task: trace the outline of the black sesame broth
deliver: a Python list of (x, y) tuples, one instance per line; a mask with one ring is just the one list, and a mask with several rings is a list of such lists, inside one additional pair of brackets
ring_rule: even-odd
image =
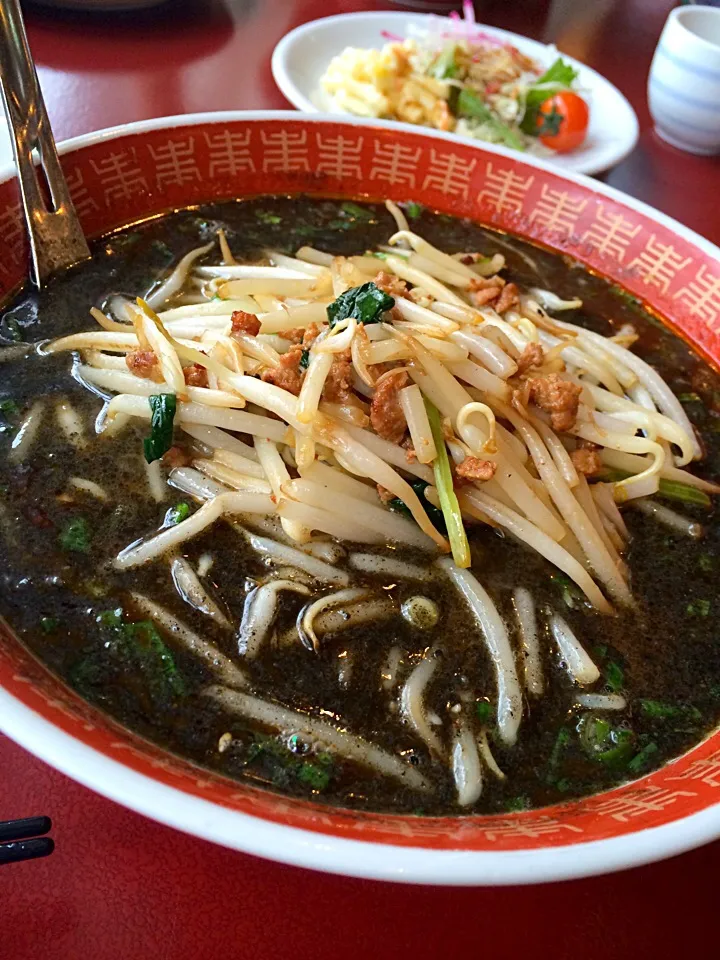
[[(201, 693), (214, 680), (201, 663), (170, 638), (129, 635), (125, 625), (145, 619), (129, 597), (132, 590), (153, 598), (237, 660), (235, 637), (186, 605), (176, 593), (165, 560), (121, 573), (108, 563), (122, 547), (161, 525), (168, 510), (187, 498), (169, 488), (162, 504), (150, 497), (141, 452), (148, 425), (131, 423), (113, 439), (93, 435), (101, 401), (73, 379), (70, 357), (31, 355), (2, 364), (0, 498), (0, 610), (30, 648), (83, 696), (146, 737), (206, 767), (275, 790), (350, 807), (434, 814), (459, 812), (448, 767), (431, 761), (425, 746), (397, 716), (397, 692), (384, 689), (382, 677), (390, 648), (401, 650), (400, 682), (431, 646), (440, 660), (427, 694), (428, 709), (444, 720), (439, 732), (446, 746), (458, 704), (478, 729), (495, 697), (495, 679), (483, 642), (456, 591), (440, 577), (424, 584), (364, 581), (400, 601), (421, 593), (438, 603), (440, 618), (433, 630), (421, 631), (398, 617), (326, 638), (317, 656), (289, 637), (304, 598), (283, 592), (274, 642), (246, 669), (258, 694), (332, 720), (411, 762), (432, 782), (432, 791), (420, 794), (294, 740), (281, 741), (261, 727), (229, 714)], [(600, 763), (589, 755), (572, 686), (545, 634), (541, 642), (549, 686), (544, 697), (527, 702), (517, 745), (505, 749), (489, 728), (491, 749), (506, 778), (501, 782), (486, 772), (483, 793), (473, 812), (514, 810), (592, 793), (655, 768), (690, 747), (718, 722), (720, 711), (720, 647), (713, 629), (720, 599), (714, 586), (720, 566), (720, 529), (715, 510), (683, 505), (681, 511), (703, 523), (707, 534), (700, 542), (676, 535), (632, 510), (625, 514), (632, 535), (627, 559), (638, 610), (611, 618), (591, 612), (549, 564), (517, 543), (483, 526), (471, 530), (473, 570), (494, 599), (518, 643), (510, 592), (521, 583), (531, 589), (539, 608), (560, 611), (602, 671), (608, 689), (625, 695), (629, 707), (610, 722), (632, 732), (633, 750), (621, 763)], [(305, 243), (338, 254), (359, 254), (386, 241), (395, 224), (383, 207), (364, 205), (353, 213), (334, 200), (265, 198), (178, 212), (108, 237), (94, 246), (92, 262), (54, 281), (42, 295), (23, 295), (0, 314), (0, 334), (7, 345), (89, 329), (88, 307), (103, 304), (112, 293), (143, 293), (177, 259), (224, 227), (236, 258), (252, 258), (268, 245), (292, 253)], [(684, 403), (703, 438), (708, 457), (696, 469), (709, 479), (720, 475), (720, 377), (621, 290), (546, 251), (493, 234), (472, 223), (413, 209), (413, 229), (446, 251), (475, 250), (507, 257), (506, 278), (525, 286), (538, 285), (585, 302), (571, 319), (604, 333), (631, 322), (642, 336), (634, 349), (655, 366)], [(182, 548), (194, 568), (205, 553), (214, 559), (204, 584), (237, 624), (246, 594), (268, 570), (229, 524), (218, 524)], [(44, 422), (27, 462), (14, 466), (7, 455), (19, 421), (38, 397), (46, 403)], [(85, 424), (86, 444), (78, 450), (57, 428), (50, 406), (59, 397), (69, 398)], [(96, 481), (110, 494), (103, 502), (68, 486), (71, 476)], [(405, 559), (422, 564), (422, 556), (403, 551)]]

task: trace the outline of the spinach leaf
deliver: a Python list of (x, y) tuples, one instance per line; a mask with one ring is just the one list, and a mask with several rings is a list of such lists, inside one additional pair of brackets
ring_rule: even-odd
[(303, 754), (298, 755), (295, 751), (301, 741), (296, 737), (291, 737), (288, 745), (276, 737), (260, 734), (254, 734), (254, 738), (248, 749), (246, 757), (248, 764), (261, 763), (266, 773), (277, 785), (288, 787), (294, 783), (301, 783), (319, 793), (327, 788), (334, 775), (334, 758), (329, 753), (321, 753), (313, 755)]
[(338, 322), (353, 317), (363, 324), (367, 324), (380, 322), (383, 313), (393, 307), (395, 303), (395, 299), (378, 288), (374, 282), (370, 281), (360, 286), (352, 288), (343, 293), (332, 303), (327, 306), (327, 314), (330, 327), (334, 327)]
[(146, 676), (152, 693), (162, 696), (179, 696), (184, 694), (186, 689), (184, 680), (179, 672), (172, 654), (162, 639), (152, 621), (127, 622), (124, 618), (122, 607), (101, 612), (96, 619), (106, 637), (106, 647), (127, 664), (139, 670)]
[(166, 393), (164, 394), (152, 395), (148, 397), (151, 410), (151, 436), (144, 439), (144, 455), (146, 460), (149, 464), (162, 457), (172, 446), (173, 436), (173, 423), (177, 405), (175, 394)]
[[(418, 479), (410, 482), (410, 485), (420, 499), (423, 506), (430, 520), (439, 532), (445, 534), (447, 533), (444, 516), (441, 510), (429, 502), (424, 496), (424, 492), (428, 484), (426, 481)], [(404, 502), (399, 498), (393, 498), (387, 503), (390, 509), (407, 517), (413, 519), (412, 513)]]

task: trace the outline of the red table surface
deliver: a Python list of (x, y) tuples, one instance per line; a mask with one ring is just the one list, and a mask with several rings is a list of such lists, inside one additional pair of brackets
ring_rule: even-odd
[[(718, 843), (668, 862), (607, 877), (550, 886), (501, 889), (414, 888), (332, 877), (266, 862), (190, 838), (126, 810), (75, 784), (0, 736), (0, 819), (48, 813), (53, 819), (56, 851), (49, 859), (4, 868), (0, 874), (0, 959), (5, 960), (138, 960), (204, 960), (217, 957), (309, 958), (423, 957), (484, 956), (499, 960), (521, 956), (602, 958), (696, 956), (716, 941), (711, 931), (720, 849)], [(128, 121), (199, 110), (286, 107), (269, 71), (272, 48), (287, 30), (316, 17), (362, 9), (408, 8), (370, 0), (172, 0), (160, 11), (135, 14), (63, 14), (32, 6), (27, 11), (28, 30), (55, 133), (61, 138)], [(645, 95), (647, 70), (666, 15), (673, 4), (664, 0), (478, 0), (479, 20), (547, 40), (600, 70), (628, 96), (639, 115), (643, 135), (635, 152), (604, 179), (720, 242), (720, 165), (716, 159), (691, 157), (660, 142), (651, 130)]]

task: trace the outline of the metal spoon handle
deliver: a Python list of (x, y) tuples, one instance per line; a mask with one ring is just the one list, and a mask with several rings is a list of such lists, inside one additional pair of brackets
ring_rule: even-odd
[[(65, 268), (91, 255), (74, 208), (59, 160), (37, 75), (27, 41), (19, 0), (0, 0), (0, 82), (7, 119), (13, 133), (13, 145), (26, 221), (30, 236), (31, 259), (30, 278), (40, 288), (51, 273)], [(48, 185), (49, 203), (45, 198), (39, 179), (41, 172)]]

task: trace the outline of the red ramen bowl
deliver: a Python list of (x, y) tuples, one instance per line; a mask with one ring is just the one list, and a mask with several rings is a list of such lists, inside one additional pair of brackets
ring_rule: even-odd
[[(467, 217), (569, 254), (639, 295), (710, 360), (720, 365), (720, 250), (688, 229), (632, 199), (585, 177), (558, 174), (540, 160), (526, 159), (503, 149), (465, 144), (438, 132), (400, 130), (396, 125), (284, 113), (228, 113), (177, 117), (139, 123), (74, 139), (61, 147), (63, 166), (86, 233), (92, 237), (172, 208), (229, 198), (296, 193), (418, 201), (441, 212)], [(356, 812), (280, 796), (210, 773), (141, 739), (80, 699), (2, 628), (0, 635), (0, 729), (48, 763), (100, 793), (161, 822), (227, 846), (284, 862), (355, 876), (448, 884), (502, 884), (545, 881), (600, 873), (664, 858), (720, 836), (720, 732), (714, 733), (688, 753), (642, 779), (598, 795), (558, 806), (502, 815), (427, 818)], [(0, 293), (5, 295), (24, 279), (28, 254), (16, 179), (8, 172), (0, 181)]]

